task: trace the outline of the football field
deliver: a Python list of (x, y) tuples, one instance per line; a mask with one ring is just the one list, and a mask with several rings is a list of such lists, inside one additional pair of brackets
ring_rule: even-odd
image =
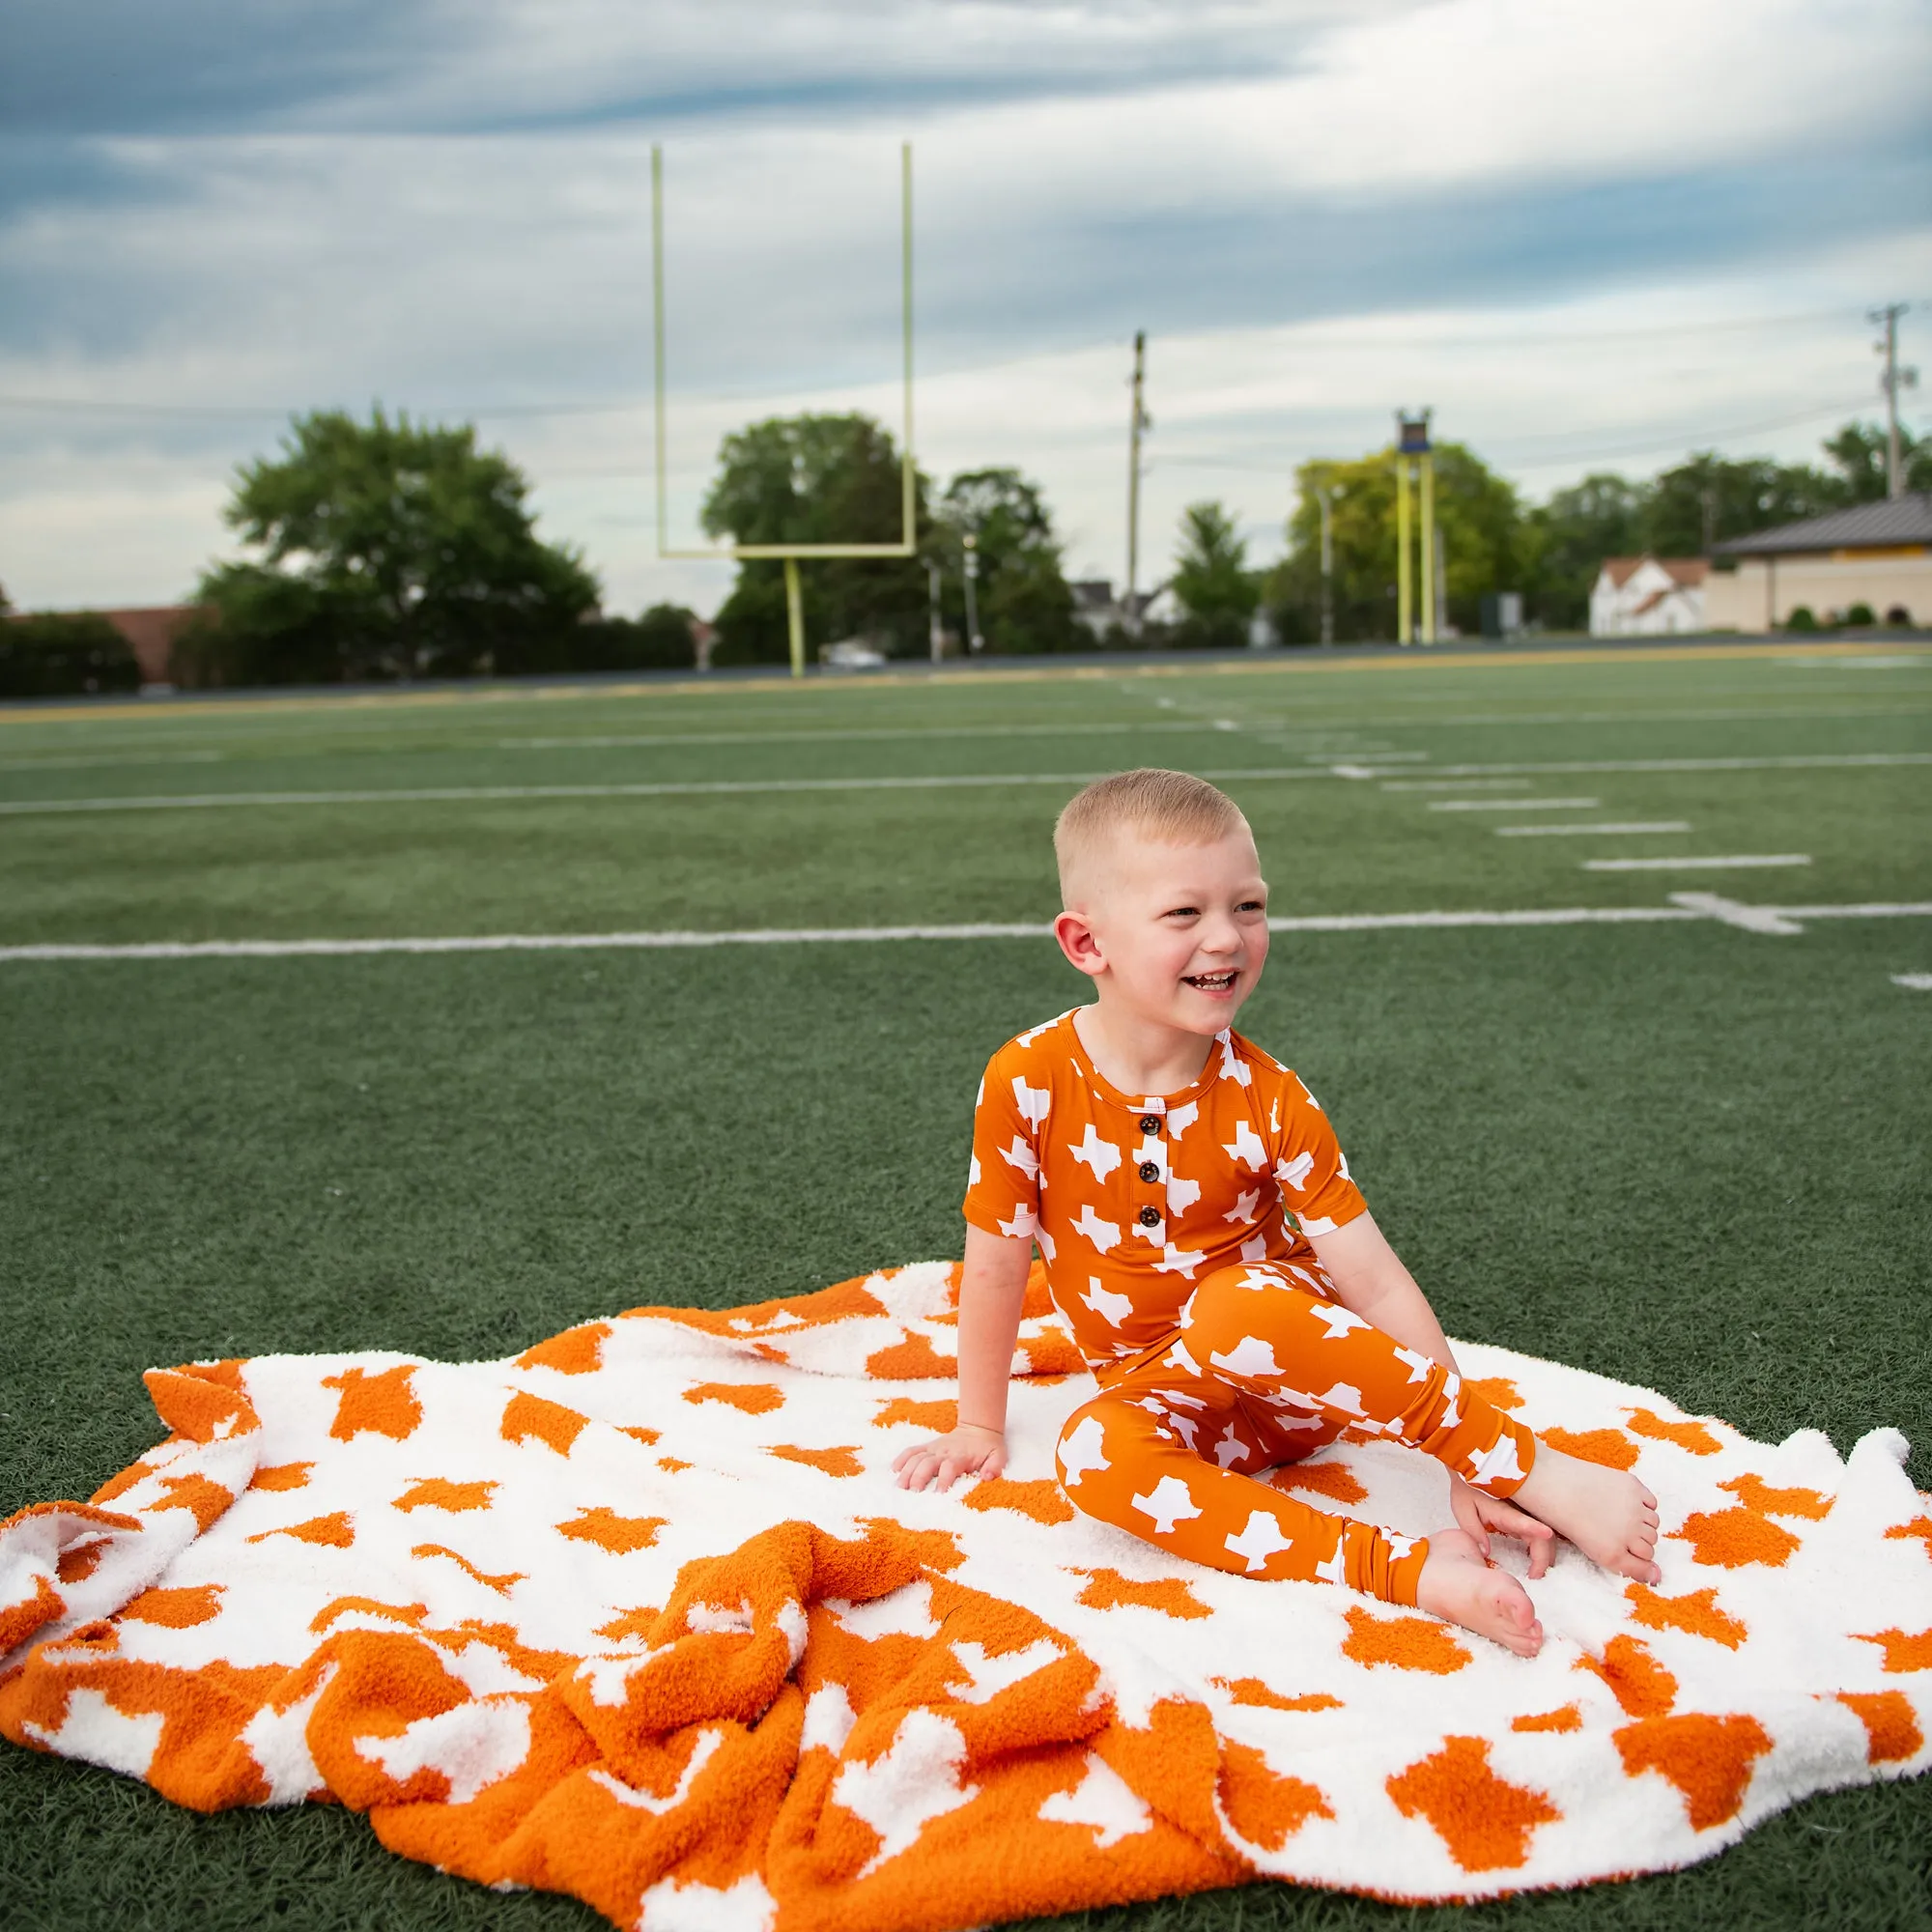
[[(1178, 765), (1222, 783), (1252, 820), (1271, 890), (1274, 958), (1240, 1026), (1320, 1092), (1373, 1208), (1456, 1336), (1492, 1341), (1642, 1384), (1770, 1440), (1815, 1425), (1839, 1446), (1887, 1424), (1913, 1438), (1915, 1481), (1932, 1485), (1932, 651), (1910, 644), (1302, 658), (863, 678), (404, 693), (0, 710), (0, 1509), (90, 1492), (156, 1437), (139, 1373), (152, 1364), (282, 1350), (392, 1349), (456, 1359), (502, 1355), (570, 1323), (644, 1301), (727, 1305), (810, 1289), (887, 1264), (955, 1254), (975, 1081), (995, 1046), (1081, 996), (1052, 943), (1051, 818), (1086, 779), (1137, 764)], [(38, 1927), (529, 1928), (601, 1923), (569, 1899), (497, 1895), (390, 1857), (340, 1808), (194, 1817), (126, 1778), (0, 1745), (0, 1920)], [(1270, 1885), (1065, 1921), (1127, 1928), (1932, 1926), (1932, 1785), (1925, 1779), (1812, 1801), (1700, 1868), (1619, 1887), (1420, 1913)]]

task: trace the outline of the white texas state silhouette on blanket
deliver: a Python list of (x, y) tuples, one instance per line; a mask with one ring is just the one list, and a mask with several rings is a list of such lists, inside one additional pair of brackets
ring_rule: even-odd
[[(648, 1308), (565, 1331), (510, 1361), (451, 1365), (384, 1354), (258, 1357), (149, 1374), (169, 1439), (84, 1503), (42, 1503), (0, 1524), (0, 1730), (18, 1743), (112, 1767), (199, 1809), (330, 1798), (366, 1812), (386, 1846), (484, 1883), (572, 1891), (622, 1925), (898, 1932), (967, 1925), (1274, 1877), (1404, 1900), (1467, 1898), (1672, 1867), (1708, 1856), (1807, 1793), (1923, 1770), (1932, 1757), (1932, 1506), (1904, 1476), (1905, 1439), (1882, 1429), (1841, 1459), (1815, 1430), (1769, 1447), (1637, 1388), (1495, 1349), (1458, 1345), (1481, 1392), (1572, 1453), (1638, 1471), (1662, 1505), (1662, 1587), (1624, 1583), (1566, 1549), (1534, 1594), (1550, 1641), (1533, 1662), (1333, 1585), (1257, 1581), (1189, 1566), (1074, 1512), (1052, 1477), (1052, 1443), (1093, 1385), (1035, 1270), (1011, 1402), (1011, 1474), (945, 1494), (897, 1491), (889, 1464), (905, 1443), (951, 1426), (958, 1267), (929, 1263), (729, 1313)], [(1409, 1451), (1350, 1439), (1273, 1477), (1309, 1500), (1420, 1535), (1447, 1520), (1442, 1471)]]

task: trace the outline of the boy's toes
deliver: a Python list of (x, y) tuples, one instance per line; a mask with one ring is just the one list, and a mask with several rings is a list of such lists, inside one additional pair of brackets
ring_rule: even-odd
[(1534, 1656), (1541, 1647), (1544, 1634), (1532, 1602), (1520, 1586), (1511, 1587), (1511, 1579), (1497, 1577), (1488, 1594), (1492, 1627), (1487, 1634), (1520, 1656)]
[(1654, 1586), (1662, 1580), (1662, 1570), (1654, 1561), (1652, 1548), (1634, 1543), (1626, 1553), (1625, 1559), (1619, 1567), (1620, 1571), (1634, 1580)]

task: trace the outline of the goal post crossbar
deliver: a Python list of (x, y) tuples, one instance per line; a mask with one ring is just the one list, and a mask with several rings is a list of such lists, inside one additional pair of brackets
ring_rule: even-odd
[(740, 544), (695, 548), (672, 548), (668, 534), (668, 438), (662, 144), (651, 148), (654, 428), (657, 554), (661, 558), (705, 560), (782, 560), (785, 570), (791, 670), (794, 677), (804, 674), (802, 605), (797, 566), (800, 559), (911, 557), (917, 554), (916, 471), (914, 449), (914, 355), (912, 214), (912, 146), (905, 140), (900, 152), (900, 220), (902, 364), (901, 539), (896, 542)]

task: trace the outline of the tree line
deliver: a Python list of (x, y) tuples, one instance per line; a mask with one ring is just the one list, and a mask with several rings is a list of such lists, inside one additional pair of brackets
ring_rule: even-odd
[[(1729, 539), (1886, 496), (1886, 436), (1878, 425), (1852, 421), (1822, 443), (1823, 465), (1796, 465), (1699, 453), (1645, 481), (1598, 471), (1532, 505), (1461, 442), (1435, 444), (1434, 495), (1445, 559), (1449, 621), (1463, 632), (1477, 629), (1481, 597), (1513, 589), (1523, 595), (1525, 618), (1548, 632), (1579, 630), (1586, 626), (1590, 590), (1605, 557), (1651, 553), (1662, 556), (1695, 556)], [(1321, 491), (1330, 498), (1335, 636), (1344, 641), (1392, 637), (1395, 601), (1393, 453), (1383, 450), (1351, 462), (1310, 461), (1297, 468), (1297, 505), (1288, 521), (1288, 554), (1258, 585), (1257, 601), (1269, 611), (1283, 642), (1306, 642), (1320, 637)], [(1909, 490), (1932, 490), (1932, 440), (1902, 435)]]
[[(694, 612), (663, 603), (631, 619), (603, 612), (599, 582), (578, 550), (537, 537), (525, 473), (502, 453), (479, 448), (473, 427), (435, 427), (375, 410), (365, 423), (334, 411), (296, 417), (278, 454), (242, 467), (224, 518), (254, 556), (210, 567), (196, 589), (202, 615), (175, 645), (175, 681), (189, 686), (306, 683), (690, 668), (696, 660)], [(1235, 518), (1215, 500), (1189, 505), (1177, 531), (1172, 619), (1099, 636), (1080, 618), (1041, 488), (1011, 466), (964, 470), (943, 487), (914, 471), (914, 555), (810, 560), (801, 570), (807, 635), (813, 645), (861, 637), (891, 656), (923, 656), (929, 646), (931, 570), (937, 566), (942, 627), (962, 637), (967, 540), (976, 553), (979, 630), (996, 654), (1055, 654), (1101, 644), (1185, 648), (1242, 644), (1259, 611), (1284, 644), (1320, 637), (1321, 497), (1330, 504), (1334, 629), (1339, 641), (1388, 639), (1395, 626), (1393, 453), (1302, 463), (1282, 560), (1253, 568)], [(1644, 482), (1598, 472), (1534, 504), (1462, 443), (1435, 446), (1435, 497), (1451, 625), (1473, 632), (1485, 593), (1519, 590), (1529, 621), (1549, 632), (1582, 628), (1591, 585), (1605, 555), (1702, 554), (1719, 541), (1885, 495), (1885, 438), (1874, 424), (1851, 422), (1825, 442), (1819, 467), (1698, 454)], [(900, 454), (890, 432), (867, 416), (849, 412), (771, 418), (725, 437), (700, 516), (709, 536), (742, 545), (900, 540), (903, 510)], [(42, 615), (0, 623), (0, 696), (127, 687), (133, 660), (99, 617)], [(781, 664), (788, 654), (785, 594), (780, 562), (747, 558), (714, 620), (714, 665)], [(1932, 440), (1904, 436), (1909, 488), (1932, 490)]]

